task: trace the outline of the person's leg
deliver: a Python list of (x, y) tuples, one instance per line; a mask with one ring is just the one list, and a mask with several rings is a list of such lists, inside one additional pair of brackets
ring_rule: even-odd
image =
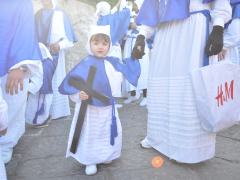
[(93, 175), (97, 173), (97, 165), (95, 164), (91, 165), (86, 165), (85, 171), (86, 175)]
[(140, 106), (143, 106), (147, 105), (147, 89), (143, 89), (143, 98), (141, 102), (140, 101)]
[(130, 96), (128, 97), (129, 98), (124, 101), (125, 104), (129, 104), (130, 103), (138, 100), (140, 96), (140, 94), (135, 91), (137, 90), (132, 90), (134, 91), (130, 91)]
[[(4, 162), (4, 163), (8, 163), (11, 159), (12, 158), (13, 148), (18, 142), (18, 141), (24, 133), (25, 131), (25, 114), (27, 98), (28, 86), (28, 79), (24, 79), (24, 88), (21, 92), (20, 90), (17, 95), (10, 95), (3, 91), (3, 97), (5, 100), (8, 106), (8, 117), (9, 121), (8, 126), (8, 130), (6, 135), (1, 137), (0, 140), (0, 145), (2, 148), (2, 158)], [(5, 76), (2, 80), (2, 89), (5, 89), (6, 80)]]

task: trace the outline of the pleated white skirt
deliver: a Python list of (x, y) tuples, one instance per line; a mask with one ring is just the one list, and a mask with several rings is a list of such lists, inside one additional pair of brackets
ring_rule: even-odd
[(154, 47), (152, 51), (150, 63), (148, 90), (148, 115), (147, 138), (151, 146), (171, 159), (186, 163), (195, 163), (209, 159), (213, 157), (215, 153), (215, 134), (208, 133), (203, 130), (200, 125), (200, 120), (197, 114), (195, 101), (193, 93), (192, 84), (190, 78), (190, 72), (195, 69), (201, 67), (206, 39), (206, 18), (201, 14), (195, 14), (183, 21), (178, 21), (164, 24), (159, 27), (154, 42)]
[(71, 115), (70, 114), (70, 110), (69, 99), (67, 95), (63, 95), (59, 93), (58, 88), (62, 82), (66, 75), (65, 64), (65, 54), (63, 50), (59, 52), (59, 55), (58, 64), (54, 74), (52, 82), (53, 94), (52, 103), (50, 111), (50, 116), (51, 114), (52, 119), (55, 119), (67, 116)]
[(117, 123), (118, 133), (118, 137), (115, 138), (115, 142), (114, 146), (110, 145), (110, 130), (112, 115), (112, 106), (102, 107), (91, 106), (91, 105), (88, 106), (79, 142), (76, 154), (71, 153), (70, 150), (73, 134), (75, 129), (79, 111), (80, 107), (80, 103), (76, 103), (75, 111), (73, 119), (69, 136), (67, 152), (66, 157), (72, 156), (72, 157), (82, 164), (87, 165), (97, 164), (102, 163), (113, 160), (120, 157), (121, 153), (122, 143), (122, 130), (120, 121), (118, 116), (117, 109), (116, 112)]

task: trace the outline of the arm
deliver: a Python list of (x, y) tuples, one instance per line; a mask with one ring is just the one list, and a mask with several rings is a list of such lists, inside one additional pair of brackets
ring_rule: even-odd
[(16, 13), (18, 21), (17, 25), (14, 30), (15, 30), (10, 46), (8, 47), (9, 51), (9, 56), (14, 58), (20, 62), (12, 66), (9, 70), (7, 77), (6, 92), (11, 94), (18, 93), (19, 85), (21, 90), (23, 87), (23, 82), (24, 78), (33, 74), (38, 70), (41, 69), (41, 63), (40, 59), (41, 59), (39, 48), (37, 44), (35, 31), (33, 10), (32, 3), (30, 0), (22, 2), (24, 8), (19, 6), (19, 10)]
[(231, 18), (232, 14), (232, 10), (230, 5), (230, 1), (228, 0), (216, 0), (212, 5), (212, 11), (211, 13), (213, 25), (213, 29), (211, 33), (208, 38), (208, 40), (205, 49), (207, 55), (209, 56), (216, 55), (222, 51), (223, 47), (223, 40), (224, 24), (228, 22)]
[(65, 38), (60, 42), (59, 41), (60, 50), (66, 49), (74, 46), (73, 42), (68, 40), (69, 39)]
[(42, 85), (43, 81), (43, 73), (39, 71), (34, 73), (36, 74), (30, 78), (29, 88), (28, 91), (32, 94), (36, 94), (40, 89)]
[(118, 1), (114, 7), (112, 8), (111, 13), (116, 13), (114, 12), (118, 11), (119, 6), (120, 6), (122, 1), (127, 1), (125, 0), (118, 0)]
[(231, 48), (229, 47), (237, 46), (240, 42), (240, 19), (234, 19), (229, 26), (227, 30), (224, 35), (224, 48)]
[(84, 100), (86, 100), (90, 97), (83, 91), (80, 91), (80, 93), (75, 93), (77, 94), (70, 95), (71, 100), (76, 103), (79, 103)]
[(212, 5), (212, 10), (211, 15), (213, 22), (213, 26), (219, 26), (224, 27), (224, 24), (228, 22), (231, 19), (232, 15), (232, 9), (230, 5), (230, 1), (228, 0), (216, 0)]

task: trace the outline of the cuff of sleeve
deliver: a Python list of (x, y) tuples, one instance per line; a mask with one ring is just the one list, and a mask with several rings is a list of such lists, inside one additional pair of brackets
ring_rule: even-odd
[(62, 40), (60, 43), (59, 41), (60, 50), (64, 49), (65, 47), (64, 46), (64, 42)]
[(213, 21), (213, 26), (220, 26), (224, 27), (224, 20), (220, 18), (215, 18)]

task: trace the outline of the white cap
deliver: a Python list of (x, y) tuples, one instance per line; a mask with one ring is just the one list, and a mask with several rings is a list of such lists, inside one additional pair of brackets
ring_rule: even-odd
[(110, 46), (109, 50), (110, 49), (112, 45), (111, 40), (110, 29), (110, 25), (100, 26), (96, 25), (92, 25), (91, 27), (90, 25), (90, 30), (87, 43), (86, 46), (86, 48), (89, 54), (92, 55), (94, 54), (91, 51), (90, 44), (90, 40), (93, 35), (100, 34), (104, 34), (108, 36), (110, 40)]
[(99, 15), (103, 16), (107, 15), (111, 13), (111, 6), (108, 2), (104, 1), (100, 1), (102, 2), (97, 3), (96, 8), (96, 13), (95, 11), (96, 16), (101, 16)]

